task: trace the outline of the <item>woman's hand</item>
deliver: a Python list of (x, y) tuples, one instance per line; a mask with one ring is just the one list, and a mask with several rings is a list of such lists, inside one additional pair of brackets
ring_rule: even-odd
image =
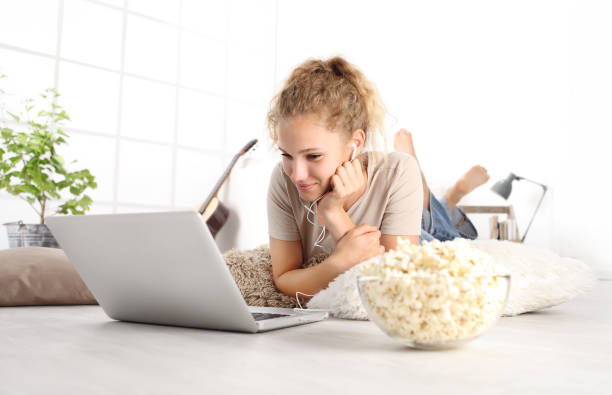
[(344, 205), (356, 197), (362, 189), (367, 180), (363, 173), (363, 168), (358, 158), (345, 162), (336, 169), (336, 173), (332, 177), (330, 183), (333, 190), (326, 193), (322, 199), (318, 202), (318, 206), (322, 214), (330, 213), (337, 210), (345, 210)]
[(374, 226), (363, 224), (354, 228), (345, 234), (338, 242), (335, 251), (332, 253), (338, 257), (337, 262), (339, 272), (342, 273), (355, 265), (370, 258), (377, 256), (385, 252), (385, 247), (380, 244), (381, 232)]

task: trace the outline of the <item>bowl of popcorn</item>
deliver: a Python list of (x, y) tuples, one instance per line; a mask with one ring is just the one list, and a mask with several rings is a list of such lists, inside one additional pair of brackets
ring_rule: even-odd
[(510, 288), (510, 275), (506, 269), (495, 264), (489, 255), (473, 247), (464, 238), (443, 242), (436, 240), (413, 246), (409, 240), (400, 239), (396, 248), (360, 264), (357, 280), (360, 297), (369, 318), (385, 333), (394, 339), (413, 348), (426, 349), (441, 349), (457, 347), (476, 338), (486, 331), (500, 316), (507, 302)]

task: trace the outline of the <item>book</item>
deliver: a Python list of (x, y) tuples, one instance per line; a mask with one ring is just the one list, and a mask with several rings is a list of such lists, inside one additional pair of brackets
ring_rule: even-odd
[(518, 241), (519, 239), (518, 233), (518, 229), (516, 221), (509, 218), (506, 222), (508, 223), (508, 240), (514, 241)]
[(490, 233), (490, 238), (493, 239), (498, 239), (499, 237), (498, 215), (496, 215), (489, 217)]
[(508, 222), (506, 221), (502, 221), (504, 222), (499, 223), (499, 240), (508, 240)]

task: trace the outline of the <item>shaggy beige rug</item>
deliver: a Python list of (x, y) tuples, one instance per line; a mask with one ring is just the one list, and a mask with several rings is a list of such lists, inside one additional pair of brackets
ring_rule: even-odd
[[(256, 248), (248, 250), (232, 249), (223, 254), (226, 263), (247, 304), (251, 306), (282, 307), (290, 308), (299, 307), (294, 296), (288, 296), (280, 292), (275, 286), (272, 275), (271, 258), (268, 244), (264, 244)], [(318, 264), (328, 257), (330, 254), (321, 253), (310, 258), (301, 268), (307, 268)], [(300, 298), (300, 302), (304, 308), (306, 299)]]

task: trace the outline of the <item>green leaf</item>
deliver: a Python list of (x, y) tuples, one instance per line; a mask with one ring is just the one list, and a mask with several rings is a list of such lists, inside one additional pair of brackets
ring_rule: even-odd
[(8, 128), (3, 128), (1, 132), (2, 138), (6, 140), (9, 140), (13, 138), (13, 130)]
[(58, 199), (58, 201), (61, 197), (61, 195), (54, 191), (48, 190), (47, 191), (51, 197), (55, 198), (53, 199)]
[(17, 122), (20, 122), (20, 117), (17, 115), (9, 111), (6, 112)]
[(28, 137), (26, 134), (21, 133), (17, 135), (17, 142), (20, 144), (25, 145), (27, 143)]
[(58, 164), (62, 166), (64, 165), (64, 161), (63, 157), (62, 157), (58, 155), (55, 155), (51, 157), (52, 162), (53, 160), (57, 162)]
[(39, 196), (40, 194), (40, 190), (34, 186), (32, 185), (16, 185), (15, 187), (14, 185), (14, 190), (20, 193), (29, 193), (35, 196)]
[(57, 114), (55, 118), (55, 122), (59, 122), (63, 120), (70, 120), (70, 118), (67, 113), (63, 110)]

